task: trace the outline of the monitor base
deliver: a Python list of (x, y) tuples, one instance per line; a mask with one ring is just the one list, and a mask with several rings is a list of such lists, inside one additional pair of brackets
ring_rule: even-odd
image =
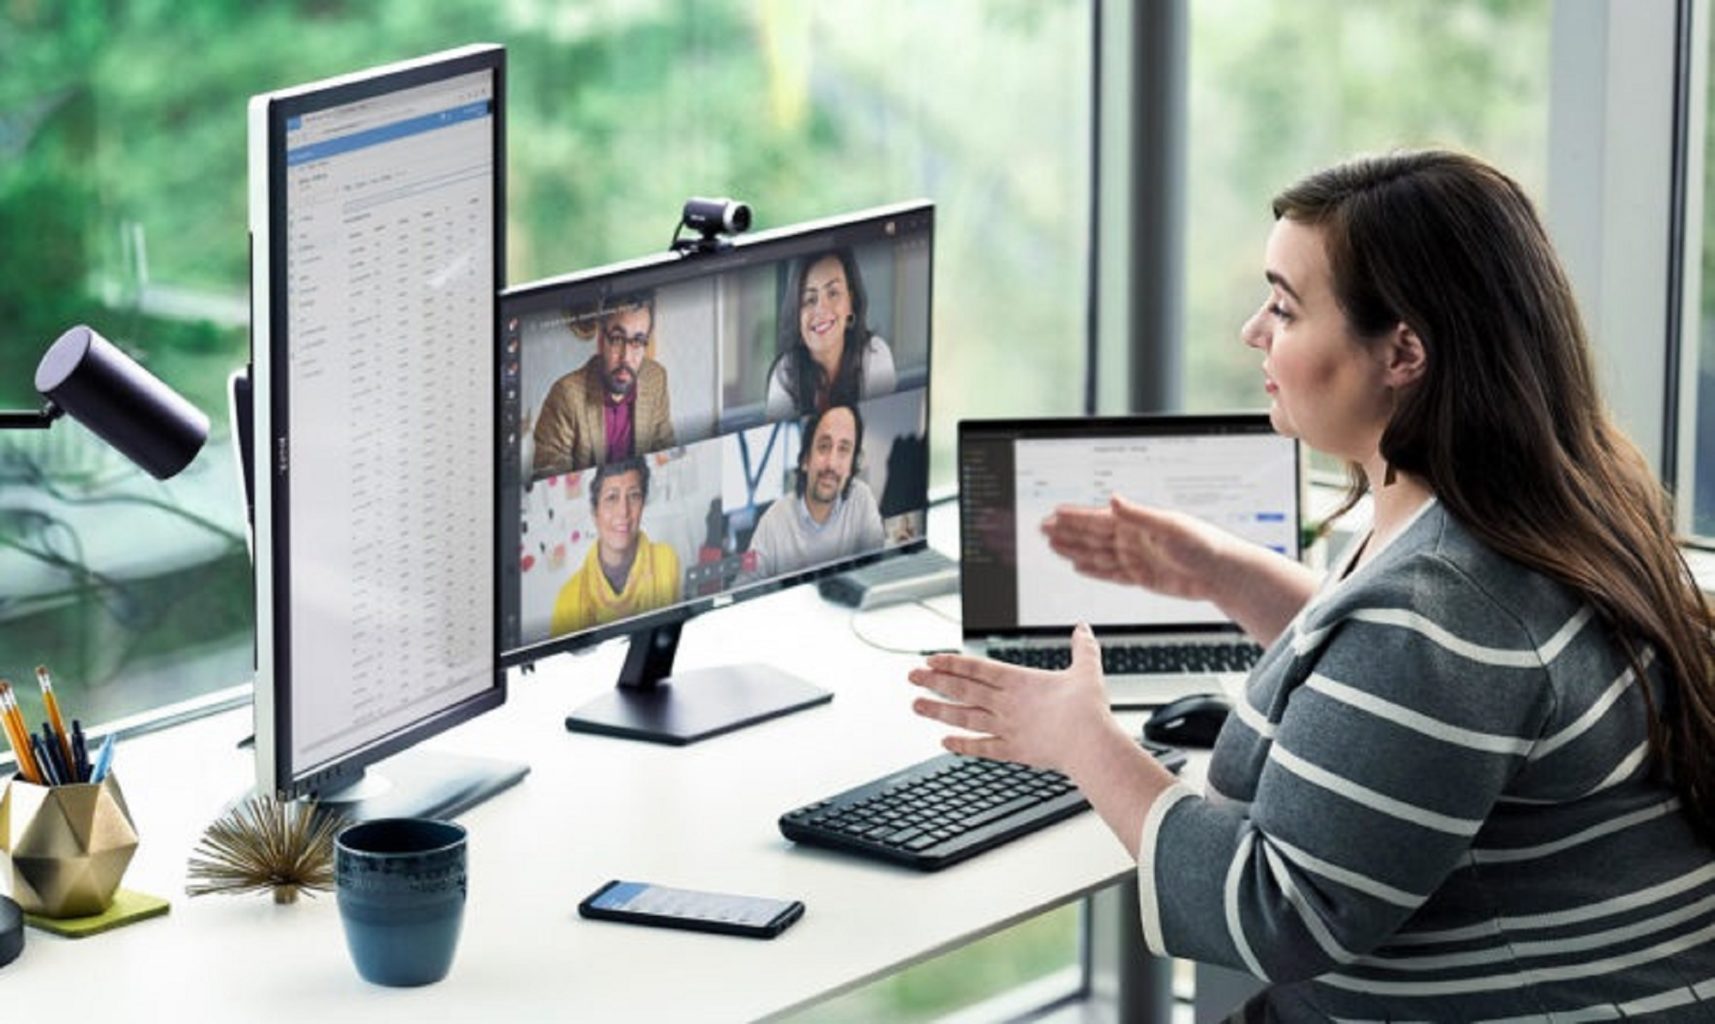
[(368, 768), (362, 777), (346, 788), (318, 795), (319, 806), (355, 822), (397, 817), (451, 818), (517, 783), (530, 769), (523, 763), (451, 754), (432, 750), (410, 749), (385, 759)]
[(685, 745), (831, 701), (833, 694), (770, 665), (753, 663), (698, 669), (675, 674), (645, 687), (622, 685), (583, 706), (566, 718), (567, 730), (678, 746)]

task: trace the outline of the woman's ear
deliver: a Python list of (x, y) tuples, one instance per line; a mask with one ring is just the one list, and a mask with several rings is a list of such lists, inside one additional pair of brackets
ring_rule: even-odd
[(1398, 389), (1411, 386), (1421, 380), (1427, 368), (1427, 354), (1420, 337), (1407, 325), (1401, 322), (1389, 333), (1383, 351), (1384, 373), (1388, 386)]

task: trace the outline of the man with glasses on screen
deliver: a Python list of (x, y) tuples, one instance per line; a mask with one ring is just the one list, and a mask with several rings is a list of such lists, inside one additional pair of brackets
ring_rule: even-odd
[[(610, 302), (593, 320), (597, 351), (582, 367), (554, 382), (534, 427), (533, 474), (537, 476), (577, 470), (674, 446), (666, 369), (646, 353), (653, 334), (655, 305), (653, 293), (640, 293)], [(591, 318), (587, 316), (574, 318), (573, 332), (585, 337)]]
[(741, 581), (766, 578), (884, 546), (885, 536), (877, 502), (868, 485), (856, 476), (861, 468), (863, 421), (855, 406), (839, 405), (807, 418), (802, 434), (804, 442), (799, 454), (795, 493), (778, 498), (761, 517), (754, 532)]

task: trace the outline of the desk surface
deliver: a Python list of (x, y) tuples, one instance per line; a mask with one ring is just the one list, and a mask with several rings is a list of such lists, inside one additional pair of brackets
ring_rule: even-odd
[[(1051, 909), (1126, 877), (1133, 865), (1096, 815), (1085, 814), (934, 875), (792, 845), (775, 828), (779, 813), (938, 753), (939, 727), (913, 716), (905, 671), (918, 659), (861, 645), (852, 635), (850, 614), (801, 587), (693, 620), (684, 628), (680, 666), (764, 659), (835, 691), (833, 703), (682, 749), (566, 733), (564, 713), (614, 684), (624, 642), (544, 661), (533, 674), (512, 676), (508, 704), (426, 743), (433, 750), (527, 759), (532, 771), (520, 784), (458, 818), (470, 831), (469, 895), (462, 939), (449, 979), (421, 990), (386, 990), (360, 981), (348, 958), (331, 894), (279, 908), (264, 897), (184, 896), (185, 864), (202, 830), (252, 778), (251, 756), (234, 745), (250, 731), (249, 710), (234, 711), (121, 743), (115, 764), (142, 839), (125, 884), (172, 899), (171, 915), (88, 939), (68, 940), (31, 930), (23, 957), (0, 973), (7, 1006), (46, 1007), (69, 999), (81, 1015), (125, 1019), (169, 1011), (181, 1019), (251, 1020), (556, 1018), (733, 1020), (764, 1017), (807, 1005)], [(769, 942), (582, 920), (574, 910), (579, 898), (615, 876), (690, 888), (802, 899), (806, 916), (782, 936)], [(917, 605), (864, 613), (858, 624), (872, 640), (914, 648), (957, 646), (957, 626)]]

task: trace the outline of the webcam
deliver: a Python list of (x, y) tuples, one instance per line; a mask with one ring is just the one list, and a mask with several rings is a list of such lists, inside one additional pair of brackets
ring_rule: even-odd
[[(721, 251), (731, 246), (730, 240), (721, 236), (740, 233), (749, 229), (752, 221), (752, 211), (748, 204), (725, 197), (716, 198), (692, 197), (685, 202), (670, 248), (683, 255)], [(680, 239), (680, 232), (687, 228), (697, 232), (698, 237)]]

